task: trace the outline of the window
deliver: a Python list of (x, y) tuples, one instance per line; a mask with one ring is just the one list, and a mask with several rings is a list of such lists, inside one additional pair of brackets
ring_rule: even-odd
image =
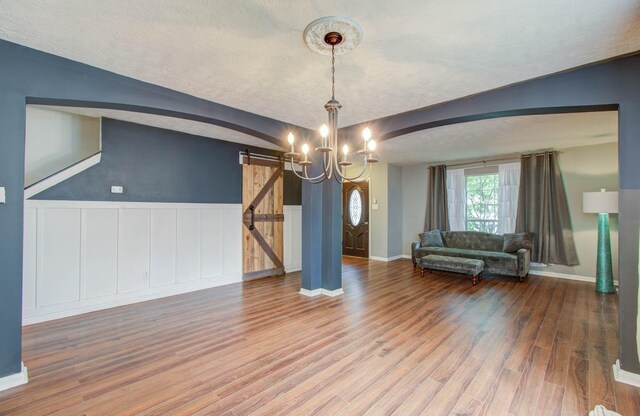
[(351, 222), (353, 227), (356, 227), (360, 222), (362, 215), (362, 202), (361, 198), (360, 193), (356, 188), (351, 193), (349, 200), (349, 214)]
[(467, 231), (480, 231), (490, 233), (497, 233), (498, 223), (498, 204), (499, 182), (499, 176), (496, 172), (495, 174), (489, 174), (471, 175), (465, 177), (466, 187), (466, 210), (465, 227)]

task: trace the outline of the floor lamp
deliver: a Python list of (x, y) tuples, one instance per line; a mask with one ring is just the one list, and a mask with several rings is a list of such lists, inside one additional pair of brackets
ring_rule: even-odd
[(585, 192), (583, 195), (583, 213), (598, 213), (598, 237), (597, 260), (596, 291), (603, 293), (615, 293), (615, 289), (613, 283), (612, 262), (610, 238), (609, 213), (618, 213), (618, 192), (606, 192), (604, 188), (599, 192)]

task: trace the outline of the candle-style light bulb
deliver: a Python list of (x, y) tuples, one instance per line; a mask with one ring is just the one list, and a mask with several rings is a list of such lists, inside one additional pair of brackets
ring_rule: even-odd
[(329, 129), (328, 129), (327, 125), (323, 124), (320, 129), (320, 133), (322, 138), (326, 138), (327, 137), (329, 133)]
[(343, 152), (344, 156), (347, 156), (349, 152), (349, 148), (347, 144), (346, 143), (343, 147)]
[(289, 132), (287, 139), (289, 144), (290, 144), (291, 148), (291, 153), (295, 153), (294, 144), (295, 139), (293, 133)]
[(362, 132), (362, 136), (365, 142), (369, 141), (371, 139), (372, 135), (372, 134), (371, 130), (367, 127), (365, 128), (364, 128)]
[(309, 149), (309, 147), (307, 143), (305, 143), (302, 145), (302, 149), (301, 149), (304, 155), (304, 159), (305, 161), (307, 160), (307, 156)]
[(370, 140), (369, 142), (368, 140), (367, 146), (370, 151), (374, 151), (376, 147), (376, 142), (374, 140)]

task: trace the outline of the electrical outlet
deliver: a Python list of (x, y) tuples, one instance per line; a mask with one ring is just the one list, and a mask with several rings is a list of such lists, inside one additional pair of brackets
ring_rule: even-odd
[(6, 192), (5, 187), (0, 187), (0, 204), (5, 204), (6, 202)]
[(124, 190), (123, 186), (111, 186), (111, 193), (118, 194), (123, 194)]

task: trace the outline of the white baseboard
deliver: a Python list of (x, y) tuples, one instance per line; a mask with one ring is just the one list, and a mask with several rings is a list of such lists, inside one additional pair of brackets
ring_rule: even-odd
[(619, 382), (631, 385), (636, 387), (640, 387), (640, 374), (631, 373), (621, 369), (619, 359), (613, 365), (614, 379)]
[[(596, 279), (593, 277), (577, 275), (540, 270), (530, 270), (529, 274), (533, 275), (542, 276), (552, 277), (564, 279), (581, 281), (595, 283)], [(614, 279), (614, 285), (618, 286), (618, 281)]]
[(298, 265), (285, 266), (285, 272), (287, 273), (291, 273), (301, 271), (301, 267), (298, 263)]
[(404, 255), (396, 255), (398, 256), (386, 257), (374, 256), (370, 256), (369, 259), (372, 260), (379, 261), (388, 262), (396, 260), (403, 258), (405, 258)]
[(586, 276), (576, 275), (546, 271), (542, 270), (529, 270), (529, 274), (540, 276), (543, 276), (559, 278), (573, 280), (589, 282), (595, 282), (595, 278), (590, 277)]
[(310, 290), (303, 288), (301, 288), (299, 292), (300, 294), (305, 296), (312, 297), (318, 296), (322, 294), (322, 289), (318, 289)]
[(28, 373), (27, 369), (24, 365), (24, 363), (21, 363), (21, 369), (20, 373), (13, 374), (6, 376), (0, 378), (0, 391), (8, 390), (14, 387), (28, 383)]
[(412, 255), (410, 254), (403, 254), (402, 253), (401, 258), (406, 259), (412, 259)]
[(180, 284), (148, 289), (138, 292), (123, 293), (111, 296), (107, 298), (98, 298), (86, 300), (71, 308), (58, 310), (54, 307), (44, 308), (40, 310), (27, 310), (23, 311), (23, 325), (29, 325), (48, 321), (121, 306), (192, 292), (235, 283), (241, 282), (243, 277), (238, 273), (231, 273), (220, 278), (208, 279), (207, 278), (191, 282), (184, 282)]
[(342, 288), (341, 288), (333, 290), (321, 289), (323, 295), (330, 296), (328, 297), (333, 297), (338, 296), (344, 294), (344, 292)]
[(338, 296), (344, 294), (344, 292), (342, 288), (331, 290), (320, 288), (312, 290), (301, 288), (299, 293), (305, 296), (312, 297), (323, 295), (327, 296), (332, 297)]

